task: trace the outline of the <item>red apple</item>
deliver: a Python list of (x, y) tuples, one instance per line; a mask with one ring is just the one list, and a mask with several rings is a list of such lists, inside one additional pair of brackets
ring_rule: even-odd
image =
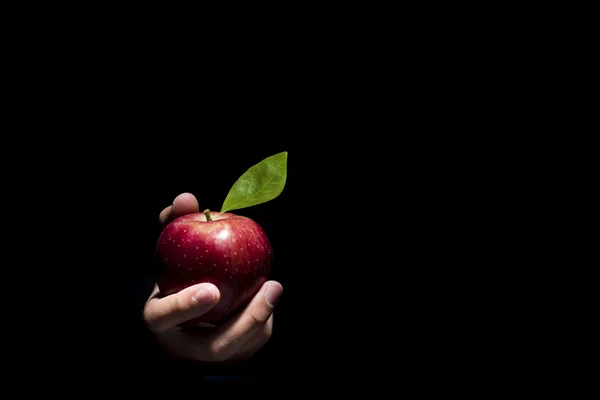
[(217, 305), (207, 313), (192, 322), (201, 322), (216, 323), (226, 318), (247, 304), (267, 279), (273, 260), (273, 251), (272, 246), (264, 230), (253, 220), (247, 217), (226, 212), (221, 214), (206, 210), (202, 213), (193, 213), (182, 216), (169, 223), (161, 232), (156, 247), (156, 257), (159, 264), (158, 286), (162, 295), (170, 295), (192, 285), (204, 282), (211, 282), (220, 290), (220, 299)]

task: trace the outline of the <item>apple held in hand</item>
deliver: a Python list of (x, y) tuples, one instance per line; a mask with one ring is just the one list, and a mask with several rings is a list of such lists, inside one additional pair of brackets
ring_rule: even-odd
[(252, 219), (230, 213), (221, 213), (205, 210), (204, 213), (193, 213), (179, 217), (166, 226), (159, 237), (156, 255), (163, 269), (158, 280), (158, 286), (164, 295), (173, 294), (191, 285), (207, 281), (218, 287), (221, 296), (218, 304), (206, 314), (198, 318), (193, 322), (216, 322), (225, 318), (249, 302), (267, 279), (273, 260), (273, 251), (271, 243), (262, 228)]
[(172, 221), (162, 231), (158, 239), (155, 257), (159, 264), (158, 286), (162, 295), (170, 295), (192, 285), (204, 282), (213, 283), (220, 291), (220, 299), (216, 306), (207, 313), (190, 322), (218, 323), (245, 306), (260, 289), (262, 285), (267, 279), (274, 261), (274, 252), (270, 241), (261, 226), (250, 218), (232, 213), (229, 211), (248, 207), (271, 200), (281, 193), (285, 185), (287, 173), (287, 152), (281, 152), (265, 159), (247, 170), (235, 183), (230, 190), (219, 212), (206, 210), (201, 213), (187, 214)]

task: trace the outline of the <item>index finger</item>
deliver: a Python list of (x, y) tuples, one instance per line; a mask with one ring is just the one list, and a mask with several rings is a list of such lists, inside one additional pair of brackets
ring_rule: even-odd
[(215, 286), (209, 283), (202, 283), (185, 288), (179, 292), (160, 298), (158, 286), (155, 285), (155, 289), (144, 307), (142, 315), (147, 327), (154, 332), (164, 332), (185, 322), (191, 320), (204, 314), (214, 307), (220, 299), (220, 292)]

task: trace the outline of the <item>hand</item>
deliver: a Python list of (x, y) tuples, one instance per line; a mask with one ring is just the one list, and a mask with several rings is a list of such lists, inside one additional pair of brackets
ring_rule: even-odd
[[(194, 285), (168, 296), (162, 297), (156, 284), (143, 309), (143, 319), (147, 327), (155, 336), (162, 347), (173, 357), (209, 362), (240, 361), (249, 358), (268, 342), (271, 336), (273, 327), (273, 311), (283, 291), (282, 285), (275, 281), (267, 281), (251, 301), (242, 311), (216, 326), (205, 324), (182, 328), (181, 324), (206, 313), (218, 303), (220, 296), (218, 288), (214, 284), (204, 283)], [(175, 198), (172, 205), (165, 208), (159, 215), (159, 221), (163, 226), (176, 217), (194, 212), (199, 212), (198, 202), (192, 194), (184, 193)]]

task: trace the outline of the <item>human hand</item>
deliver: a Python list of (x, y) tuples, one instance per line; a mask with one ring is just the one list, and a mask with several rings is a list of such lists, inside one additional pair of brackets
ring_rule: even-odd
[[(267, 281), (244, 309), (216, 326), (201, 323), (183, 328), (182, 324), (206, 313), (218, 303), (220, 296), (218, 288), (211, 283), (203, 283), (191, 286), (169, 296), (162, 296), (156, 284), (143, 309), (143, 319), (146, 326), (154, 335), (161, 346), (167, 353), (175, 357), (207, 362), (241, 361), (250, 357), (266, 344), (272, 335), (273, 323), (273, 311), (283, 291), (282, 285), (275, 281)], [(189, 193), (183, 193), (175, 198), (172, 205), (163, 209), (159, 216), (159, 221), (163, 226), (175, 218), (190, 213), (199, 212), (199, 206), (195, 197)]]

